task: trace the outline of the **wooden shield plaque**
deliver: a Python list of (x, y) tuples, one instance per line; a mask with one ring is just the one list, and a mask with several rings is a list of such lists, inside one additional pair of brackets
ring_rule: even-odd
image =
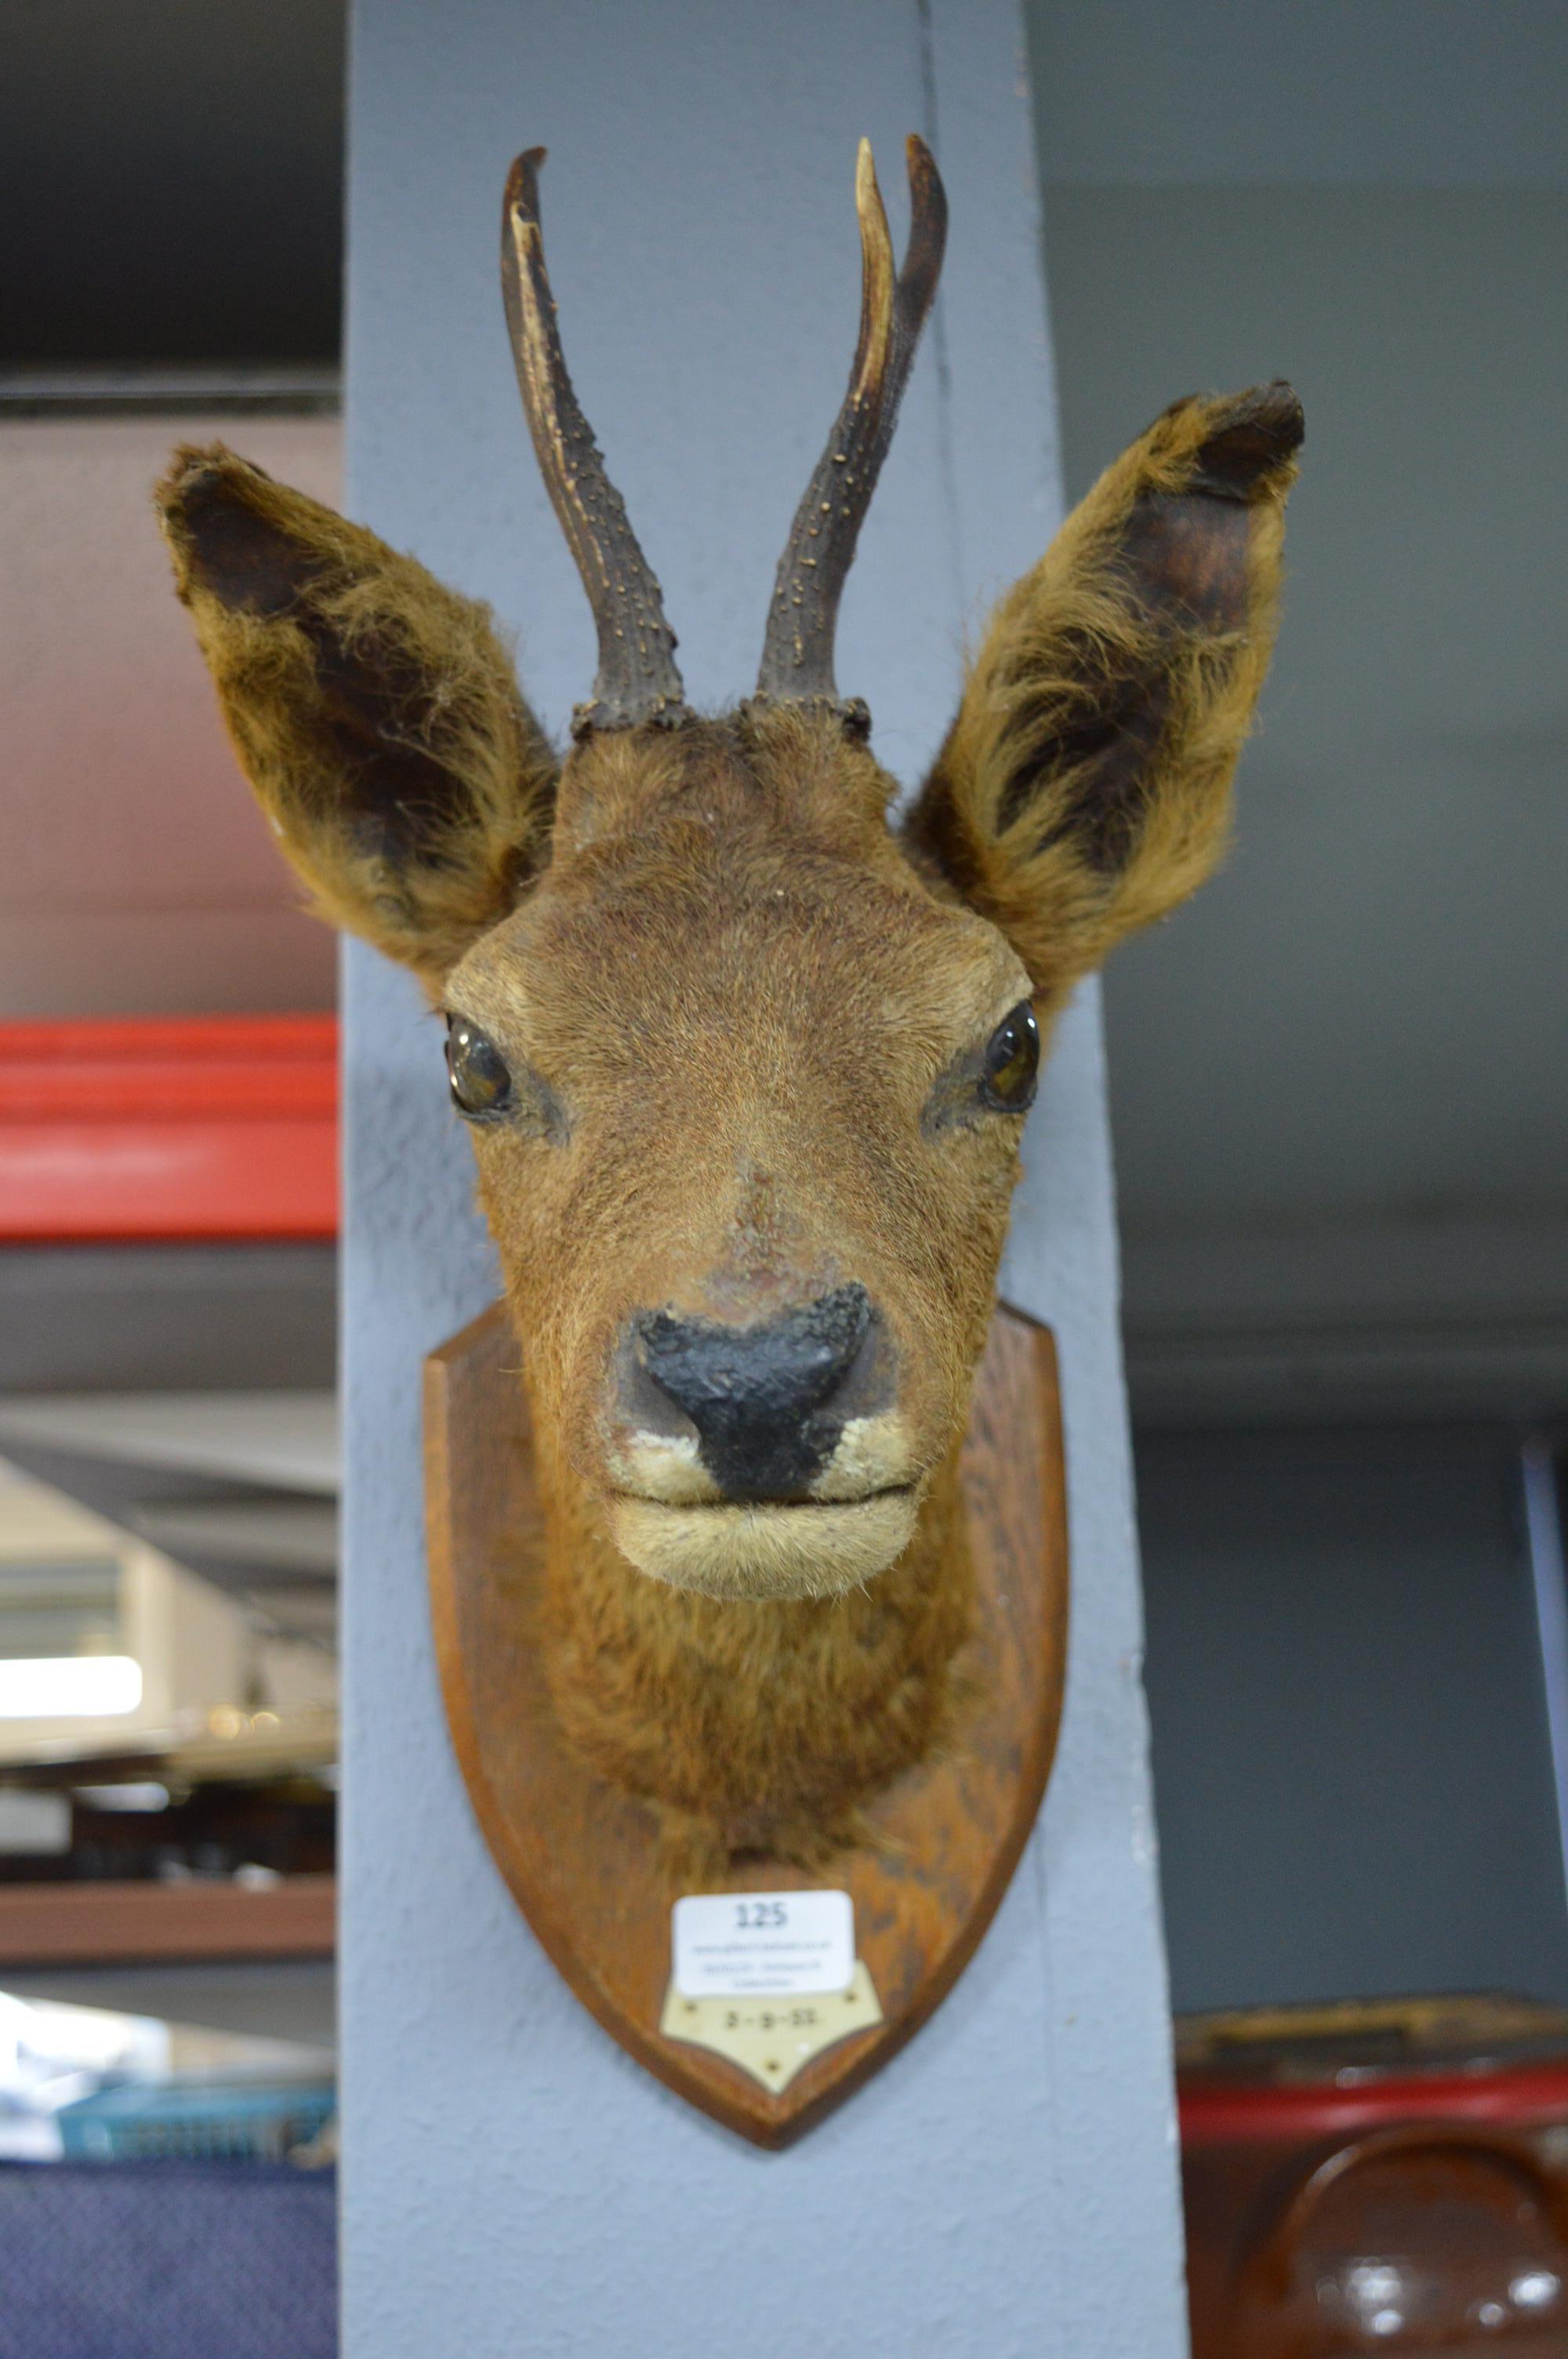
[[(857, 1962), (853, 1986), (809, 2006), (765, 2007), (711, 2033), (726, 2052), (705, 2045), (704, 2008), (678, 1998), (671, 1980), (671, 1908), (684, 1894), (662, 1865), (650, 1812), (579, 1766), (559, 1739), (531, 1630), (543, 1562), (542, 1529), (516, 1339), (499, 1302), (426, 1362), (427, 1484), (434, 1624), (445, 1702), (460, 1766), (489, 1846), (516, 1901), (563, 1977), (610, 2034), (665, 2083), (724, 2125), (765, 2147), (784, 2146), (860, 2085), (917, 2030), (950, 1989), (977, 1947), (1008, 1884), (1040, 1806), (1054, 1748), (1065, 1668), (1067, 1565), (1064, 1472), (1054, 1348), (1049, 1331), (999, 1307), (979, 1371), (961, 1466), (978, 1596), (965, 1687), (973, 1694), (945, 1757), (899, 1778), (865, 1813), (872, 1839), (811, 1875), (774, 1861), (750, 1862), (721, 1880), (725, 1893), (792, 1894), (828, 1886), (851, 1896)], [(788, 2016), (810, 2018), (787, 2056)]]

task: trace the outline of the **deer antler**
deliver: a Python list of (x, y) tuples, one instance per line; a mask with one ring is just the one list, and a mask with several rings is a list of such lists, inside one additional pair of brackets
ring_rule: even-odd
[(676, 639), (665, 616), (659, 586), (640, 548), (571, 386), (558, 337), (539, 223), (537, 172), (547, 152), (541, 147), (520, 155), (508, 174), (503, 212), (502, 282), (520, 391), (541, 473), (588, 594), (598, 631), (599, 664), (592, 701), (576, 710), (573, 734), (645, 723), (675, 723), (687, 716), (682, 679), (673, 657)]
[(862, 251), (862, 299), (859, 341), (845, 401), (798, 509), (778, 569), (757, 685), (758, 695), (789, 701), (836, 700), (834, 638), (840, 594), (892, 432), (923, 325), (935, 293), (946, 241), (947, 212), (945, 192), (933, 157), (918, 136), (905, 141), (912, 217), (904, 264), (895, 278), (892, 246), (869, 143), (861, 140), (857, 163), (856, 197)]

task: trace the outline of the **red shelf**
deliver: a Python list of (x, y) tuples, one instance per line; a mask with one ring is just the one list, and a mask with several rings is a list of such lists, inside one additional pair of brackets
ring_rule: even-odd
[(330, 1015), (185, 1019), (98, 1019), (0, 1026), (0, 1243), (331, 1238), (338, 1229), (337, 1023)]

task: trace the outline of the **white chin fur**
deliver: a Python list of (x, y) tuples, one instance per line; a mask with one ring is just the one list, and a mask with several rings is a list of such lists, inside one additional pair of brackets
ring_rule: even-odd
[(683, 1506), (622, 1495), (610, 1502), (611, 1529), (617, 1547), (639, 1570), (672, 1586), (725, 1599), (778, 1600), (829, 1596), (868, 1582), (901, 1555), (914, 1533), (918, 1502), (914, 1489), (886, 1492), (848, 1504)]

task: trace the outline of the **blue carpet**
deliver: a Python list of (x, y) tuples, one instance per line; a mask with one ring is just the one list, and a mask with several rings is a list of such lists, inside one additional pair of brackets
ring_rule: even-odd
[(243, 2164), (0, 2164), (0, 2359), (336, 2359), (336, 2174)]

